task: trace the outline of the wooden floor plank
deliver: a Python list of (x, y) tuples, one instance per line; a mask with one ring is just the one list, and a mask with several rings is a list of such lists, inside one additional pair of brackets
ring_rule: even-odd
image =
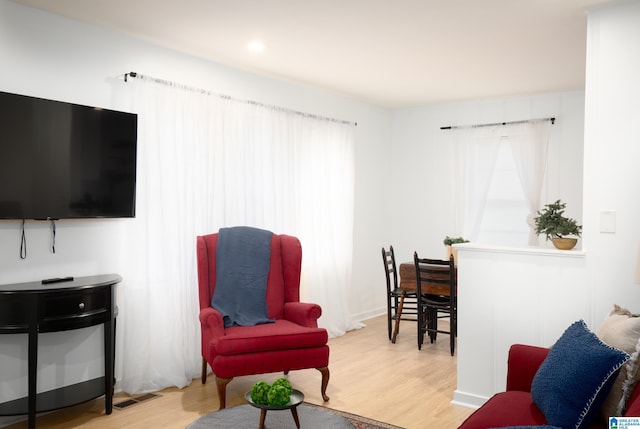
[[(383, 421), (410, 429), (439, 428), (456, 428), (473, 410), (449, 404), (456, 386), (456, 357), (450, 357), (448, 336), (440, 334), (437, 342), (431, 345), (427, 339), (420, 352), (417, 347), (415, 322), (403, 321), (396, 344), (389, 343), (387, 335), (386, 315), (365, 321), (366, 327), (330, 341), (330, 379), (327, 393), (331, 399), (328, 403), (323, 402), (320, 393), (321, 374), (315, 369), (290, 372), (289, 378), (293, 386), (305, 393), (305, 401)], [(119, 410), (115, 408), (111, 415), (104, 415), (104, 399), (99, 399), (38, 417), (37, 429), (116, 429), (183, 428), (196, 419), (218, 409), (218, 402), (214, 379), (212, 375), (204, 386), (197, 378), (185, 389), (169, 388), (157, 393), (159, 397)], [(257, 381), (264, 380), (271, 382), (283, 374), (237, 377), (227, 386), (227, 406), (245, 404), (244, 394)], [(116, 404), (130, 397), (119, 393), (114, 400)], [(25, 421), (8, 427), (14, 429), (27, 427)], [(256, 412), (256, 427), (260, 413)]]

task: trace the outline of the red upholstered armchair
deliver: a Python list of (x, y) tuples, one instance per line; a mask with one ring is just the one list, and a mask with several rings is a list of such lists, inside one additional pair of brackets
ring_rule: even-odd
[(321, 392), (324, 401), (330, 400), (326, 394), (329, 377), (328, 362), (329, 358), (328, 335), (326, 330), (316, 326), (321, 313), (320, 305), (299, 302), (299, 293), (302, 252), (300, 242), (296, 237), (273, 234), (270, 247), (271, 255), (266, 294), (268, 316), (276, 322), (251, 326), (236, 326), (224, 327), (222, 315), (211, 304), (216, 284), (216, 253), (218, 233), (197, 237), (197, 258), (202, 348), (202, 384), (206, 382), (208, 362), (215, 376), (221, 409), (226, 407), (226, 386), (235, 376), (269, 373), (311, 368), (317, 368), (322, 373)]

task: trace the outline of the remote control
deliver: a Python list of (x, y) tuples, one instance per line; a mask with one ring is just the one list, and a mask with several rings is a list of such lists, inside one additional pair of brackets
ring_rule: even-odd
[(73, 281), (75, 279), (71, 276), (67, 276), (69, 277), (56, 278), (44, 279), (42, 280), (42, 284), (58, 283), (61, 282)]

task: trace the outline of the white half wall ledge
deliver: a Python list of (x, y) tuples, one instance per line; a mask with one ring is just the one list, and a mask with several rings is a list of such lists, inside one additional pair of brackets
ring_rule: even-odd
[(524, 246), (520, 247), (482, 244), (469, 242), (471, 243), (466, 243), (454, 244), (453, 246), (456, 250), (461, 251), (470, 250), (480, 252), (512, 254), (535, 255), (545, 255), (557, 257), (584, 258), (587, 252), (581, 249), (561, 250), (555, 248), (538, 246)]
[(454, 396), (454, 403), (471, 407), (479, 407), (494, 394), (505, 390), (508, 365), (508, 354), (511, 346), (518, 343), (549, 348), (570, 324), (582, 318), (591, 327), (594, 319), (593, 284), (589, 281), (586, 268), (586, 253), (582, 250), (559, 250), (554, 248), (494, 246), (471, 243), (456, 245), (458, 252), (458, 315), (457, 386)]

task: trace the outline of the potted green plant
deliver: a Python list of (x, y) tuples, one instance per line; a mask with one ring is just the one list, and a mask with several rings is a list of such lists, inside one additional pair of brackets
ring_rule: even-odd
[(537, 212), (538, 216), (534, 218), (537, 234), (544, 234), (547, 240), (551, 240), (556, 248), (566, 250), (572, 249), (577, 244), (577, 237), (581, 237), (582, 227), (575, 219), (564, 216), (564, 212), (567, 204), (558, 199), (556, 202), (545, 205), (543, 209)]
[(447, 246), (449, 246), (453, 244), (464, 243), (469, 242), (469, 240), (467, 240), (462, 237), (452, 237), (446, 236), (444, 240), (444, 244)]
[(443, 242), (447, 250), (446, 259), (449, 259), (452, 254), (453, 254), (455, 264), (457, 265), (457, 250), (452, 247), (453, 244), (463, 243), (470, 242), (462, 237), (452, 237), (446, 236)]

